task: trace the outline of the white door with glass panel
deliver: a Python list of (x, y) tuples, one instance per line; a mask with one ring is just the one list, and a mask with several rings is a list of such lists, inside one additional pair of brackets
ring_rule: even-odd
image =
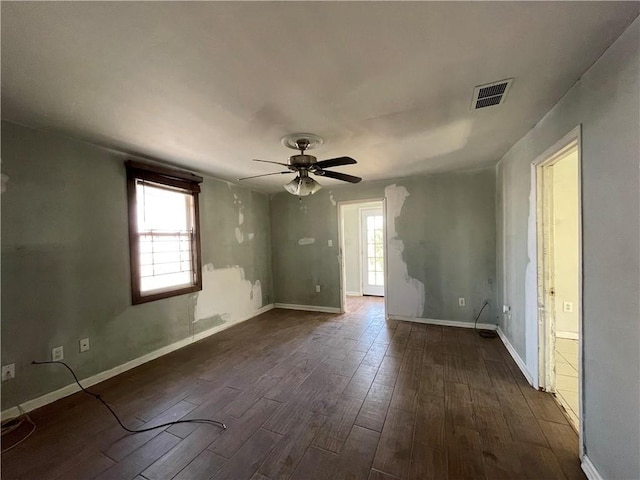
[(362, 265), (362, 291), (364, 295), (384, 296), (384, 239), (383, 212), (381, 208), (361, 209), (361, 233), (363, 258)]

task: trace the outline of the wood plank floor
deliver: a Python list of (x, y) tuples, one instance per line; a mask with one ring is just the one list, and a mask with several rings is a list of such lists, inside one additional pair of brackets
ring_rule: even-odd
[(381, 298), (349, 299), (349, 313), (341, 315), (275, 310), (92, 387), (133, 427), (145, 427), (183, 418), (209, 418), (226, 422), (228, 431), (207, 424), (184, 424), (131, 436), (122, 431), (102, 405), (80, 392), (31, 413), (38, 430), (25, 442), (2, 456), (2, 478), (38, 480), (71, 479), (199, 480), (360, 479), (585, 479), (578, 461), (578, 439), (552, 396), (531, 389), (499, 339), (482, 339), (472, 330), (385, 320)]

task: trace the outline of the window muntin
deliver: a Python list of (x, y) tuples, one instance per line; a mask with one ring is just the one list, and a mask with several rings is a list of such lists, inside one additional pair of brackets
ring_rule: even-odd
[(199, 263), (200, 253), (200, 243), (198, 224), (198, 195), (201, 178), (184, 172), (177, 172), (133, 162), (127, 162), (130, 225), (131, 277), (132, 301), (136, 304), (185, 293), (201, 290), (201, 275)]

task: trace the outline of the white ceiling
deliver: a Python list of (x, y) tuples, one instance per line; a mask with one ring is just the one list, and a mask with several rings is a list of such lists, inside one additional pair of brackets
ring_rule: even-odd
[[(371, 180), (437, 171), (475, 168), (493, 164), (549, 110), (639, 13), (639, 2), (394, 2), (169, 2), (2, 2), (2, 118), (19, 123), (53, 130), (88, 141), (195, 169), (227, 180), (279, 170), (277, 166), (251, 162), (252, 157), (284, 162), (293, 151), (281, 147), (280, 137), (291, 132), (312, 132), (325, 138), (325, 144), (312, 152), (320, 159), (346, 155), (356, 158), (359, 164), (335, 169)], [(511, 77), (515, 78), (505, 104), (478, 111), (469, 110), (474, 86)], [(263, 191), (280, 191), (284, 178), (275, 176), (243, 183)], [(333, 180), (319, 179), (322, 184), (334, 184)]]

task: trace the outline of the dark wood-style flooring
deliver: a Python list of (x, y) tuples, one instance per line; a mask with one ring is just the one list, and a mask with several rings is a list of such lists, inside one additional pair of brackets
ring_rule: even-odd
[(126, 434), (98, 401), (79, 393), (30, 413), (38, 430), (25, 442), (2, 456), (2, 479), (92, 479), (214, 479), (218, 480), (341, 479), (584, 479), (578, 460), (577, 437), (553, 397), (530, 388), (499, 339), (482, 339), (472, 330), (384, 320), (382, 299), (350, 299), (350, 313), (342, 315), (275, 310), (92, 387), (133, 427), (143, 427), (183, 418), (210, 418), (226, 422), (228, 431), (206, 424), (183, 424), (142, 434)]

